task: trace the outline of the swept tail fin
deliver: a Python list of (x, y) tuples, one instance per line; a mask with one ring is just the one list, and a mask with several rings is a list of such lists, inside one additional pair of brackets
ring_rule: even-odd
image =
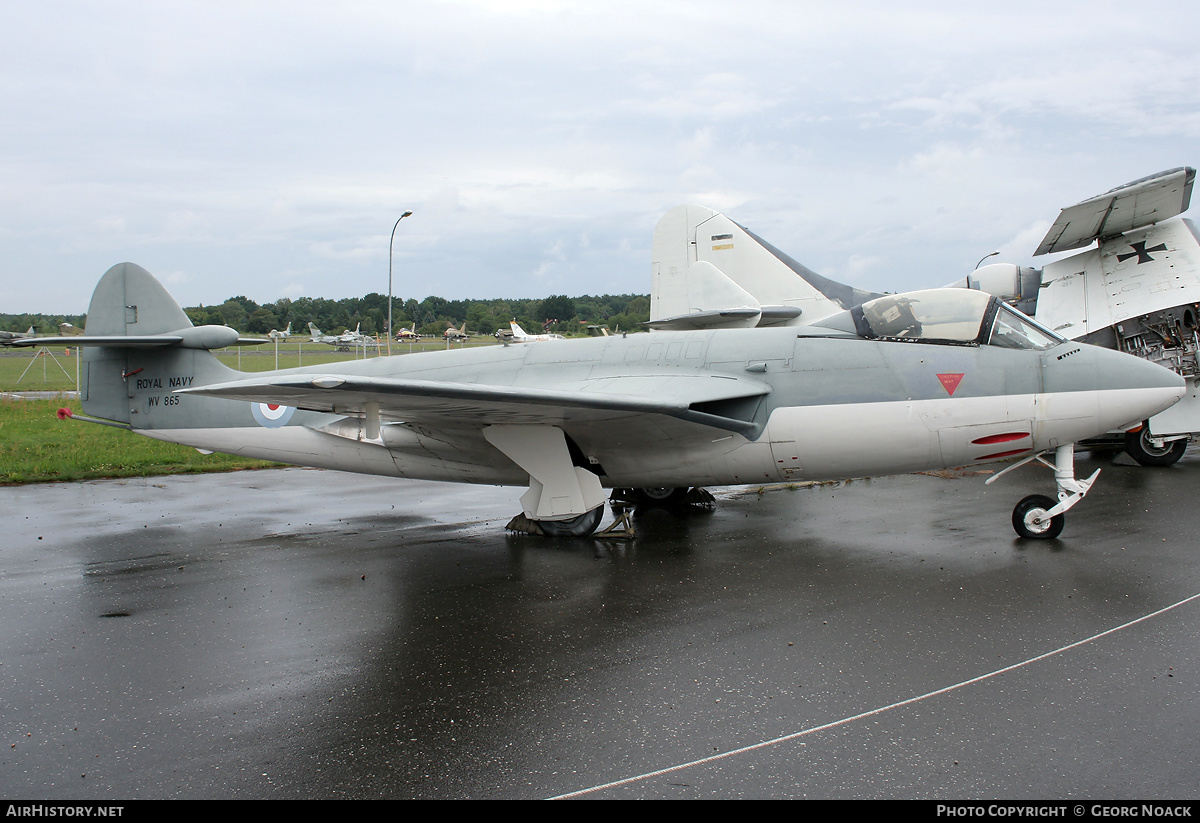
[(164, 397), (171, 388), (228, 379), (238, 373), (218, 362), (209, 350), (239, 343), (237, 331), (223, 326), (194, 326), (184, 311), (162, 285), (148, 271), (132, 263), (121, 263), (109, 269), (98, 283), (89, 306), (84, 336), (71, 339), (83, 347), (80, 398), (87, 415), (130, 424), (134, 428), (153, 427), (141, 398), (147, 388), (162, 388)]
[[(697, 205), (682, 205), (669, 210), (658, 222), (653, 241), (651, 327), (670, 328), (700, 328), (771, 324), (806, 325), (880, 295), (847, 286), (816, 274), (719, 212)], [(693, 326), (681, 319), (690, 314), (705, 314)]]

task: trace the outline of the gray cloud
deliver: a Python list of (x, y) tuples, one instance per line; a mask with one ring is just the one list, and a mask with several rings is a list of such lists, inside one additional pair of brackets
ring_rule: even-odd
[(415, 210), (396, 233), (397, 292), (407, 296), (474, 297), (648, 291), (650, 234), (663, 210), (689, 200), (718, 208), (818, 271), (874, 289), (918, 288), (960, 278), (981, 255), (997, 248), (1026, 256), (1058, 208), (1157, 170), (1190, 163), (1200, 116), (1195, 10), (1183, 3), (1008, 4), (986, 11), (956, 4), (775, 3), (424, 2), (420, 3), (155, 3), (16, 5), (6, 11), (9, 46), (0, 57), (0, 311), (83, 311), (96, 278), (111, 264), (130, 259), (165, 277), (183, 304), (217, 302), (240, 292), (262, 302), (299, 291), (335, 298), (386, 289), (388, 233), (402, 210)]

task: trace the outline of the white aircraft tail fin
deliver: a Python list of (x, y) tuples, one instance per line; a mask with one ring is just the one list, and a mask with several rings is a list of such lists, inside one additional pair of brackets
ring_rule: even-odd
[[(731, 325), (761, 325), (765, 323), (808, 324), (879, 295), (849, 287), (816, 274), (719, 212), (697, 205), (682, 205), (669, 210), (658, 222), (653, 240), (651, 326), (664, 327), (660, 322), (696, 313), (727, 313)], [(747, 323), (748, 312), (741, 311), (728, 315), (728, 311), (757, 308), (777, 310), (761, 312), (759, 318)], [(706, 323), (706, 327), (723, 325), (719, 322)]]

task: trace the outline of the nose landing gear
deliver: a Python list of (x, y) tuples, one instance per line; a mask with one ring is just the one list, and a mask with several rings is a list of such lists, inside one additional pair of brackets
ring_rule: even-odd
[(1031, 495), (1022, 499), (1014, 509), (1012, 516), (1013, 527), (1020, 537), (1034, 539), (1052, 539), (1059, 536), (1065, 524), (1064, 513), (1085, 497), (1099, 474), (1099, 468), (1088, 479), (1076, 479), (1074, 472), (1074, 443), (1055, 448), (1055, 462), (1051, 463), (1043, 457), (1049, 450), (1037, 453), (1014, 464), (988, 479), (985, 483), (990, 484), (1010, 471), (1035, 461), (1054, 470), (1057, 489), (1057, 501), (1043, 495)]

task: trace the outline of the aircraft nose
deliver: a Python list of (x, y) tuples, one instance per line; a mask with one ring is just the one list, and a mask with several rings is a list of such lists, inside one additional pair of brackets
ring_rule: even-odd
[(1079, 343), (1071, 343), (1055, 347), (1043, 356), (1043, 390), (1049, 394), (1084, 392), (1095, 397), (1097, 422), (1109, 430), (1136, 424), (1170, 407), (1184, 395), (1186, 388), (1184, 379), (1168, 368), (1124, 353)]

